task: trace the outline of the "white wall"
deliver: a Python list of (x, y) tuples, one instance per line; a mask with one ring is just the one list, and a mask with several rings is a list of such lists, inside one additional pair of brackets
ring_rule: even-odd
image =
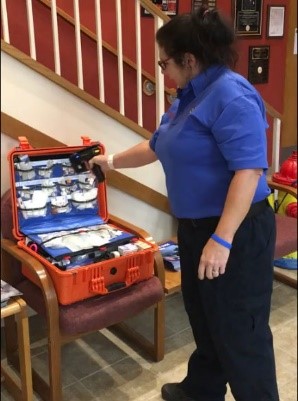
[[(142, 140), (139, 136), (129, 129), (52, 82), (32, 70), (5, 53), (1, 51), (1, 111), (46, 134), (69, 145), (78, 145), (82, 143), (81, 135), (89, 136), (92, 140), (98, 140), (105, 145), (107, 153), (115, 153), (136, 144)], [(175, 234), (175, 221), (168, 215), (111, 187), (108, 187), (108, 206), (109, 212), (133, 223), (148, 231), (157, 242)], [(121, 169), (122, 173), (154, 189), (162, 194), (166, 194), (164, 176), (159, 161), (153, 164), (135, 169)], [(1, 195), (10, 187), (6, 155), (10, 149), (17, 145), (17, 142), (1, 133)], [(20, 136), (24, 135), (20, 132)]]

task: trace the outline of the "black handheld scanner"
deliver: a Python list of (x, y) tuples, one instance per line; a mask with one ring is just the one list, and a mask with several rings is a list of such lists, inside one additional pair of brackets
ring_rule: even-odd
[[(77, 173), (81, 173), (87, 171), (88, 171), (87, 162), (92, 158), (95, 156), (100, 154), (101, 152), (98, 146), (99, 145), (92, 145), (77, 152), (72, 154), (69, 158), (72, 166)], [(100, 167), (100, 166), (95, 164), (92, 169), (92, 171), (96, 177), (98, 181), (99, 182), (103, 182), (105, 178), (105, 177)]]

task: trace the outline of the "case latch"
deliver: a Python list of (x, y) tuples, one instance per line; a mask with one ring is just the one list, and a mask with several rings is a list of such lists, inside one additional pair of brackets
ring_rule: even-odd
[(139, 280), (141, 276), (139, 266), (135, 266), (127, 269), (126, 279), (125, 281), (127, 285), (128, 286), (134, 283)]
[(105, 286), (105, 282), (104, 277), (100, 276), (102, 277), (92, 278), (89, 284), (89, 291), (92, 293), (100, 294), (103, 295), (108, 293), (108, 291)]
[(81, 136), (81, 138), (83, 141), (83, 145), (86, 146), (90, 146), (91, 144), (91, 139), (87, 136)]
[(19, 138), (18, 136), (19, 143), (19, 147), (23, 150), (32, 149), (32, 147), (29, 143), (28, 139), (24, 136), (20, 136)]

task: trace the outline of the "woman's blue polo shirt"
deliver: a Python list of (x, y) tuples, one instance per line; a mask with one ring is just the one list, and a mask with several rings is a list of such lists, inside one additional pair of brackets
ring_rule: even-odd
[(258, 184), (253, 203), (264, 199), (269, 195), (270, 190), (266, 182), (265, 171), (268, 166), (266, 132), (267, 125), (265, 108), (262, 99), (256, 90), (245, 78), (225, 67), (216, 65), (209, 68), (190, 81), (186, 87), (178, 91), (178, 98), (163, 116), (159, 127), (150, 140), (150, 147), (156, 154), (164, 169), (169, 200), (173, 214), (179, 218), (201, 218), (221, 215), (231, 180), (236, 170), (262, 168), (264, 172)]

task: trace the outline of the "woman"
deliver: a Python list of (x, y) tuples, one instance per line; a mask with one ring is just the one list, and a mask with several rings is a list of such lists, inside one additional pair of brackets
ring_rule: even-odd
[(248, 81), (232, 71), (237, 58), (234, 48), (235, 39), (232, 27), (217, 10), (208, 11), (203, 5), (195, 14), (178, 15), (158, 30), (156, 38), (160, 54), (159, 64), (164, 74), (177, 83), (177, 99), (162, 118), (160, 126), (149, 141), (145, 141), (123, 152), (108, 156), (102, 155), (94, 157), (90, 162), (91, 167), (96, 163), (105, 171), (115, 168), (139, 167), (159, 159), (165, 172), (168, 195), (172, 211), (178, 220), (178, 241), (181, 264), (182, 293), (197, 348), (190, 357), (187, 375), (181, 383), (165, 384), (162, 388), (162, 399), (169, 401), (224, 401), (227, 382), (236, 401), (275, 401), (279, 399), (276, 381), (274, 355), (269, 320), (273, 275), (273, 255), (275, 240), (275, 221), (273, 212), (266, 199), (270, 192), (266, 182), (267, 156), (265, 108), (261, 97)]

